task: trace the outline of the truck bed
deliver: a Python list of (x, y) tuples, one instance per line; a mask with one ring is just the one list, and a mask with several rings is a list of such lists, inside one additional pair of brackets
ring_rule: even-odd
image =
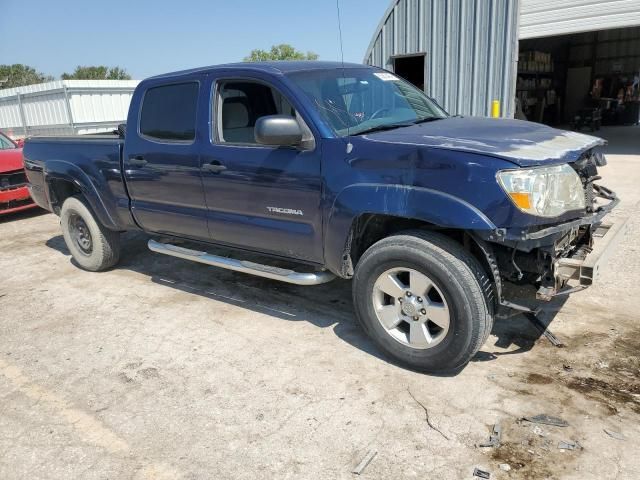
[(24, 148), (24, 161), (32, 197), (39, 206), (56, 213), (61, 206), (55, 202), (55, 195), (46, 195), (52, 192), (52, 185), (63, 182), (70, 188), (89, 185), (92, 191), (81, 191), (91, 204), (95, 202), (94, 209), (108, 227), (114, 229), (124, 229), (133, 223), (129, 211), (129, 200), (123, 180), (121, 156), (125, 140), (116, 134), (96, 134), (77, 136), (45, 136), (28, 138)]

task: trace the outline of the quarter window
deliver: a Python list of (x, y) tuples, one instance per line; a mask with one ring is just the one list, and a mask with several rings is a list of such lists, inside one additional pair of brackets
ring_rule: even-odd
[(155, 87), (148, 89), (145, 94), (142, 107), (140, 121), (140, 132), (144, 136), (167, 141), (190, 141), (195, 139), (197, 101), (199, 85), (194, 82)]

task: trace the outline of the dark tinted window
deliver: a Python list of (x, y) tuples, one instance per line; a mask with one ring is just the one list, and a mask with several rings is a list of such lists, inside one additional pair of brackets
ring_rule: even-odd
[(197, 98), (198, 94), (198, 83), (191, 83), (175, 84), (151, 88), (145, 93), (140, 120), (140, 131), (143, 135), (163, 140), (193, 140), (195, 136)]

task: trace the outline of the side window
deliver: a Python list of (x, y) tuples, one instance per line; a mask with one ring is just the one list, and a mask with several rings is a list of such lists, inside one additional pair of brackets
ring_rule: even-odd
[(0, 150), (15, 149), (16, 147), (10, 140), (4, 137), (4, 135), (0, 134)]
[(195, 139), (197, 101), (199, 85), (196, 81), (187, 83), (175, 84), (150, 88), (145, 93), (140, 118), (140, 133), (147, 137), (165, 141), (190, 141)]
[(287, 99), (277, 90), (261, 83), (249, 81), (228, 81), (221, 84), (218, 89), (217, 100), (218, 109), (217, 114), (217, 142), (222, 143), (257, 144), (254, 131), (257, 120), (261, 117), (272, 115), (287, 115), (297, 119), (303, 131), (303, 141), (314, 141), (311, 132)]

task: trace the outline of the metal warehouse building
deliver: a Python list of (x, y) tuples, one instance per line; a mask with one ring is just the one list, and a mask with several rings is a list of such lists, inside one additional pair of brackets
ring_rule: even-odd
[(490, 115), (492, 100), (500, 100), (502, 116), (522, 118), (555, 125), (572, 123), (592, 117), (591, 128), (599, 128), (600, 124), (638, 124), (640, 99), (640, 0), (392, 0), (372, 39), (364, 59), (365, 63), (389, 69), (420, 87), (451, 113), (470, 115)]
[(63, 80), (39, 84), (0, 90), (0, 127), (12, 137), (25, 137), (31, 135), (64, 135), (93, 133), (113, 130), (120, 123), (126, 121), (129, 103), (138, 81), (134, 80)]

